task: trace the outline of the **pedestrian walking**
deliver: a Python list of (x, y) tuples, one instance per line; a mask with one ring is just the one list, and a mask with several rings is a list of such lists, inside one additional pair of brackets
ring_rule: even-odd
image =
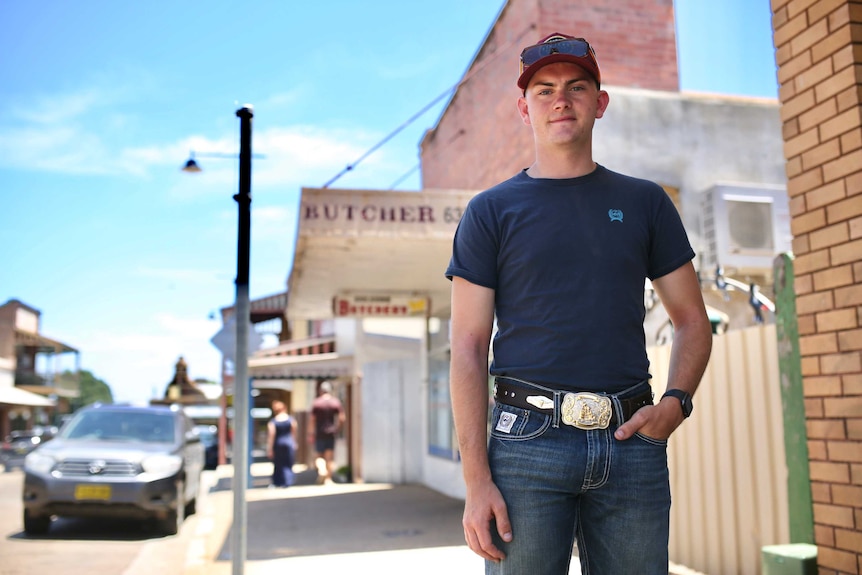
[(318, 475), (318, 483), (331, 483), (334, 472), (334, 452), (336, 436), (346, 420), (343, 407), (339, 399), (332, 395), (332, 383), (324, 381), (320, 384), (318, 396), (312, 403), (310, 431), (311, 429), (316, 456), (315, 462)]
[(274, 400), (271, 405), (273, 415), (267, 424), (267, 456), (273, 463), (273, 469), (271, 487), (288, 487), (294, 483), (293, 465), (295, 461), (296, 446), (295, 441), (295, 421), (288, 413), (285, 403), (279, 400)]

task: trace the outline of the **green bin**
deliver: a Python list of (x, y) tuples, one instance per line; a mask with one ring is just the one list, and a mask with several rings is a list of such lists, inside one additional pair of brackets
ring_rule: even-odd
[(817, 546), (809, 544), (785, 544), (766, 546), (762, 547), (762, 575), (817, 575)]

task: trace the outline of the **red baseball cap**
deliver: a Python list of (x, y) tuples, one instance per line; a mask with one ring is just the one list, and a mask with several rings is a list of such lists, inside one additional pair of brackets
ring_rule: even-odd
[(525, 90), (532, 76), (543, 66), (558, 62), (566, 62), (575, 64), (587, 71), (595, 80), (598, 86), (601, 82), (601, 76), (595, 52), (589, 43), (584, 39), (560, 33), (552, 33), (536, 44), (523, 49), (520, 58), (520, 75), (517, 82), (518, 87)]

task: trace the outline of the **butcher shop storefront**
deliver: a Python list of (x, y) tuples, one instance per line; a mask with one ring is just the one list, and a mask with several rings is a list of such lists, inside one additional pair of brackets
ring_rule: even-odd
[(474, 192), (459, 190), (430, 190), (410, 192), (304, 188), (302, 193), (293, 267), (289, 279), (287, 317), (290, 322), (331, 319), (335, 335), (340, 334), (352, 351), (352, 373), (349, 379), (353, 407), (349, 417), (353, 451), (366, 481), (419, 482), (454, 496), (464, 496), (448, 390), (450, 283), (443, 275), (451, 254), (452, 238), (463, 211)]

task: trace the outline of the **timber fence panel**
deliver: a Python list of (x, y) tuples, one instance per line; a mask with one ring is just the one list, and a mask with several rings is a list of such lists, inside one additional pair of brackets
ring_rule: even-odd
[[(782, 414), (775, 325), (767, 325), (732, 331), (714, 337), (712, 356), (695, 398), (695, 412), (669, 441), (668, 454), (672, 494), (670, 552), (671, 560), (710, 575), (761, 575), (761, 546), (789, 542), (789, 514), (787, 496), (787, 474), (784, 451)], [(664, 391), (670, 358), (670, 346), (648, 348), (656, 397)]]

